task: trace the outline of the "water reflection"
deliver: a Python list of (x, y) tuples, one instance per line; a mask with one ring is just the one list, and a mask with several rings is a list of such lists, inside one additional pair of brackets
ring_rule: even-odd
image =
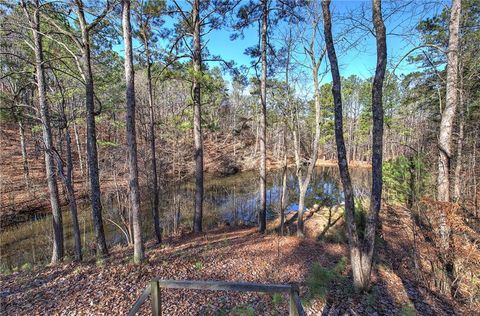
[[(254, 172), (243, 172), (233, 176), (222, 178), (210, 178), (205, 181), (204, 225), (207, 229), (219, 225), (255, 225), (257, 221), (257, 209), (259, 204), (258, 187), (258, 174)], [(1, 266), (10, 268), (29, 262), (35, 264), (41, 262), (48, 262), (51, 254), (51, 217), (47, 216), (38, 220), (25, 223), (0, 232)], [(194, 190), (194, 182), (188, 182), (180, 185), (169, 182), (161, 194), (161, 220), (164, 234), (169, 235), (180, 232), (181, 227), (191, 230)], [(315, 171), (308, 189), (305, 202), (307, 207), (317, 204), (324, 206), (332, 206), (343, 202), (343, 197), (337, 167), (318, 167)], [(126, 242), (126, 234), (121, 229), (122, 219), (118, 217), (118, 212), (123, 206), (110, 196), (104, 198), (105, 226), (107, 240), (110, 245)], [(282, 171), (269, 172), (267, 180), (267, 216), (271, 219), (279, 215), (282, 187)], [(79, 210), (79, 219), (84, 249), (86, 257), (94, 253), (93, 242), (94, 238), (89, 207), (85, 206)], [(287, 203), (286, 212), (296, 211), (298, 207), (298, 181), (293, 169), (289, 169), (287, 175)], [(366, 169), (352, 169), (351, 174), (356, 196), (367, 196), (371, 173)], [(144, 210), (143, 226), (146, 239), (153, 238), (153, 219), (149, 202), (147, 198), (142, 205)], [(73, 235), (69, 213), (65, 211), (64, 218), (65, 246), (68, 251), (73, 249)]]

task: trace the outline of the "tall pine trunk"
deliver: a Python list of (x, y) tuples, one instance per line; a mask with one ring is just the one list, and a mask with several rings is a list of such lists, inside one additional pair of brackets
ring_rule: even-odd
[[(452, 137), (453, 125), (456, 109), (458, 105), (458, 57), (461, 8), (461, 0), (453, 0), (452, 5), (449, 24), (449, 38), (446, 70), (447, 74), (445, 107), (442, 113), (438, 142), (439, 153), (437, 187), (437, 201), (450, 202), (451, 198), (450, 193), (450, 170), (452, 154)], [(448, 294), (452, 290), (451, 286), (454, 278), (454, 269), (452, 257), (450, 251), (450, 245), (451, 233), (450, 228), (447, 222), (447, 215), (444, 208), (440, 208), (439, 221), (440, 245), (444, 267), (445, 279), (445, 286), (444, 291)]]
[(153, 95), (152, 79), (151, 70), (150, 52), (149, 49), (148, 40), (145, 36), (144, 43), (147, 62), (147, 79), (148, 95), (149, 109), (150, 123), (149, 121), (150, 137), (151, 165), (152, 171), (152, 213), (154, 221), (154, 226), (156, 241), (159, 245), (161, 243), (162, 233), (159, 216), (159, 198), (158, 175), (157, 169), (156, 148), (155, 121), (155, 117)]
[(260, 146), (259, 145), (260, 153), (260, 164), (259, 168), (260, 176), (259, 192), (260, 196), (259, 219), (259, 231), (264, 234), (266, 227), (266, 91), (267, 69), (267, 34), (268, 12), (268, 0), (262, 0), (262, 17), (261, 40), (261, 60), (262, 68), (260, 93), (261, 97), (260, 136), (259, 134)]
[[(453, 201), (458, 203), (460, 201), (461, 189), (461, 178), (463, 155), (463, 146), (465, 134), (465, 116), (464, 93), (463, 77), (462, 74), (460, 78), (459, 97), (459, 107), (460, 105), (459, 114), (459, 132), (457, 140), (457, 146), (456, 161), (454, 173)], [(464, 69), (461, 65), (459, 69)]]
[(193, 18), (193, 60), (192, 58), (194, 72), (193, 87), (193, 98), (194, 116), (193, 121), (195, 153), (195, 180), (196, 186), (195, 193), (194, 228), (194, 232), (202, 232), (203, 208), (204, 187), (203, 160), (203, 139), (201, 123), (201, 90), (199, 79), (202, 69), (201, 43), (200, 22), (200, 5), (199, 0), (194, 1), (192, 16)]
[(94, 89), (94, 84), (91, 63), (90, 36), (81, 1), (77, 2), (77, 13), (79, 18), (82, 40), (82, 55), (81, 59), (83, 74), (85, 82), (85, 98), (86, 114), (87, 136), (87, 161), (90, 180), (90, 197), (92, 209), (92, 213), (96, 242), (96, 247), (97, 255), (104, 257), (108, 256), (108, 252), (103, 225), (100, 182), (98, 162), (97, 143), (95, 118)]
[(133, 232), (134, 250), (134, 262), (139, 263), (144, 260), (144, 247), (142, 235), (140, 195), (138, 176), (137, 146), (136, 139), (135, 114), (136, 101), (135, 100), (135, 87), (133, 62), (132, 41), (130, 17), (130, 0), (123, 0), (122, 24), (123, 28), (123, 33), (125, 52), (125, 67), (126, 89), (126, 120), (127, 142), (128, 161), (129, 173), (129, 185)]
[[(452, 154), (452, 135), (453, 123), (458, 102), (458, 95), (457, 91), (458, 81), (458, 57), (459, 35), (461, 8), (461, 0), (453, 0), (452, 5), (449, 26), (449, 38), (447, 60), (447, 65), (446, 102), (442, 114), (438, 141), (439, 155), (437, 185), (437, 200), (446, 202), (450, 201), (450, 183), (449, 178), (450, 166), (450, 162)], [(440, 228), (445, 236), (446, 232), (446, 227)], [(445, 221), (441, 226), (446, 226), (446, 219), (442, 219)]]
[(35, 64), (38, 94), (38, 98), (42, 125), (43, 140), (45, 148), (45, 157), (46, 173), (52, 211), (53, 233), (53, 245), (51, 263), (56, 263), (62, 261), (64, 256), (64, 241), (62, 221), (62, 215), (59, 200), (59, 196), (55, 170), (53, 152), (53, 140), (50, 122), (50, 118), (49, 107), (47, 103), (44, 63), (42, 41), (42, 35), (40, 32), (40, 11), (39, 1), (36, 0), (33, 16), (28, 13), (28, 8), (24, 5), (25, 12), (30, 21), (34, 42)]

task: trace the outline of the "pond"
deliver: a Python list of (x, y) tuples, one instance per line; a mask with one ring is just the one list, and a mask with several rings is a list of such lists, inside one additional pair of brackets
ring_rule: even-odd
[[(204, 228), (208, 229), (221, 225), (255, 225), (257, 220), (258, 192), (258, 172), (248, 171), (227, 177), (208, 177), (205, 181), (204, 216)], [(52, 231), (51, 216), (42, 216), (35, 219), (4, 230), (0, 233), (0, 266), (4, 269), (10, 269), (24, 265), (34, 265), (48, 262), (51, 255)], [(161, 197), (161, 222), (164, 235), (176, 234), (180, 229), (191, 229), (194, 198), (194, 184), (193, 179), (180, 185), (165, 185)], [(323, 206), (332, 206), (341, 203), (343, 199), (337, 167), (317, 167), (306, 195), (306, 208), (315, 204)], [(108, 245), (126, 243), (126, 238), (118, 205), (111, 197), (103, 200), (104, 216), (104, 226)], [(268, 218), (272, 219), (278, 216), (282, 187), (282, 170), (269, 171), (267, 182), (267, 196)], [(79, 208), (79, 220), (85, 257), (94, 256), (94, 237), (90, 210), (87, 204)], [(370, 179), (370, 169), (358, 168), (350, 170), (356, 196), (368, 196)], [(287, 212), (298, 210), (298, 182), (293, 169), (289, 169), (287, 175)], [(143, 202), (143, 232), (146, 240), (153, 238), (153, 225), (148, 196)], [(64, 211), (63, 216), (66, 254), (71, 256), (73, 249), (73, 234), (69, 211)]]

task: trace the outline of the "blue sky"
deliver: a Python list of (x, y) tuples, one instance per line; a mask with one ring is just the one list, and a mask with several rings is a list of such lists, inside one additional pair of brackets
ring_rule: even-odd
[[(390, 69), (397, 64), (398, 60), (418, 44), (418, 38), (414, 31), (414, 27), (420, 19), (430, 16), (442, 9), (441, 5), (434, 6), (427, 8), (423, 7), (424, 3), (420, 1), (416, 1), (401, 12), (388, 17), (385, 21), (387, 32), (387, 44)], [(337, 52), (340, 65), (341, 75), (345, 77), (355, 74), (362, 78), (369, 78), (374, 72), (376, 60), (376, 47), (373, 35), (358, 31), (348, 35), (349, 39), (357, 41), (356, 47), (343, 51), (337, 46)], [(244, 32), (245, 37), (230, 41), (230, 35), (232, 31), (227, 28), (213, 31), (204, 37), (203, 41), (212, 55), (220, 55), (224, 60), (234, 60), (237, 65), (250, 65), (251, 58), (243, 53), (246, 49), (258, 43), (257, 27), (253, 26)], [(370, 19), (370, 1), (337, 1), (332, 2), (333, 25), (334, 37), (344, 31), (350, 24), (343, 17), (352, 12), (356, 15), (360, 13), (362, 6), (365, 10), (366, 17)], [(396, 70), (396, 75), (405, 74), (416, 70), (415, 66), (403, 61)], [(389, 2), (384, 0), (383, 12), (385, 18), (390, 11)], [(274, 32), (274, 36), (283, 30), (287, 25), (280, 25)], [(123, 45), (118, 45), (114, 49), (123, 55)], [(173, 20), (167, 20), (166, 27), (172, 27)], [(322, 81), (327, 82), (331, 80), (328, 74)], [(372, 22), (365, 21), (368, 26)], [(139, 45), (137, 40), (135, 46)], [(252, 71), (249, 75), (255, 74)]]

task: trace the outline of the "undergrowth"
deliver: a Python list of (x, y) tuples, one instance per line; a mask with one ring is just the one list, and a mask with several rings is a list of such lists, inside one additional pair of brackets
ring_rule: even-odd
[(315, 298), (325, 299), (328, 293), (329, 288), (332, 283), (339, 283), (342, 278), (342, 273), (345, 269), (347, 264), (347, 258), (343, 256), (334, 266), (330, 268), (324, 267), (317, 263), (313, 264), (312, 268), (309, 274), (306, 279), (306, 282), (309, 289), (309, 293), (307, 297), (308, 300)]

